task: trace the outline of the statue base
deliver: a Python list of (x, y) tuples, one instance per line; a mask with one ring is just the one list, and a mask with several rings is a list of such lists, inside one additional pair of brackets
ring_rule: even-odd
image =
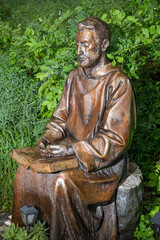
[[(50, 228), (52, 227), (52, 219), (51, 215), (54, 204), (52, 200), (53, 191), (55, 183), (57, 178), (57, 174), (50, 174), (33, 172), (32, 170), (26, 170), (20, 166), (17, 172), (15, 180), (14, 189), (14, 195), (12, 215), (12, 222), (17, 223), (15, 224), (23, 225), (22, 220), (21, 222), (20, 208), (25, 205), (31, 204), (36, 207), (39, 211), (39, 219), (47, 222)], [(135, 229), (139, 221), (141, 211), (142, 195), (142, 174), (138, 167), (134, 164), (130, 162), (130, 170), (128, 176), (124, 179), (122, 179), (117, 190), (116, 205), (118, 221), (118, 231), (119, 229), (118, 238), (119, 240), (124, 240), (133, 239)], [(113, 240), (108, 237), (114, 235), (109, 231), (113, 231), (112, 224), (116, 219), (112, 219), (117, 215), (113, 211), (114, 207), (112, 205), (116, 203), (113, 200), (113, 202), (102, 207), (103, 215), (103, 221), (100, 228), (94, 235), (94, 239), (99, 240)], [(52, 235), (50, 239), (55, 239)], [(115, 235), (114, 240), (118, 239)], [(110, 216), (108, 221), (108, 212)]]

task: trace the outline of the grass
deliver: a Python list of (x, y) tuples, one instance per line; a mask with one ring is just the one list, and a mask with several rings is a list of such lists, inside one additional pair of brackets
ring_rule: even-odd
[(0, 136), (0, 211), (7, 211), (11, 208), (12, 204), (13, 187), (14, 179), (18, 165), (18, 164), (9, 157), (9, 153), (10, 153), (12, 149), (17, 148), (29, 146), (33, 146), (39, 138), (43, 131), (43, 129), (47, 120), (41, 120), (41, 116), (40, 112), (41, 106), (41, 102), (37, 94), (39, 86), (39, 82), (35, 82), (24, 73), (25, 72), (20, 73), (18, 67), (12, 67), (8, 68), (9, 64), (9, 60), (6, 55), (0, 57), (1, 62), (0, 69)]

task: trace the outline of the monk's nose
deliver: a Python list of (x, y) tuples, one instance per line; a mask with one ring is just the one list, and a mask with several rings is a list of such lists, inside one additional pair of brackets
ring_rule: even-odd
[(77, 55), (82, 55), (84, 53), (83, 49), (81, 45), (78, 45), (77, 50)]

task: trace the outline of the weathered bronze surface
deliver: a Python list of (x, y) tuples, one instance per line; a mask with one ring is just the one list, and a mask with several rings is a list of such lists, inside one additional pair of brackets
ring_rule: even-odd
[[(117, 223), (114, 197), (116, 189), (126, 167), (125, 153), (130, 145), (135, 126), (135, 102), (133, 90), (130, 82), (124, 74), (119, 66), (113, 67), (111, 63), (106, 63), (106, 50), (109, 44), (109, 33), (106, 23), (97, 18), (92, 17), (86, 19), (78, 24), (76, 38), (79, 67), (71, 72), (66, 80), (60, 103), (57, 109), (53, 114), (50, 121), (46, 126), (43, 136), (35, 147), (30, 149), (30, 153), (27, 153), (27, 149), (15, 150), (10, 155), (26, 168), (30, 168), (36, 172), (19, 167), (15, 180), (14, 191), (14, 199), (12, 221), (16, 223), (21, 223), (19, 211), (18, 209), (25, 204), (31, 203), (40, 208), (43, 214), (41, 218), (47, 221), (51, 228), (50, 239), (54, 240), (71, 239), (79, 240), (92, 239), (117, 239)], [(103, 211), (97, 215), (96, 206), (106, 204), (109, 211), (105, 211), (105, 221), (103, 218)], [(45, 173), (56, 172), (58, 173), (47, 174)]]
[[(36, 172), (51, 173), (56, 172), (64, 170), (78, 168), (78, 163), (75, 155), (72, 155), (64, 157), (52, 157), (52, 155), (49, 159), (47, 156), (42, 156), (40, 151), (38, 147), (34, 146), (35, 147), (31, 147), (15, 149), (10, 153), (10, 156), (26, 169), (30, 168), (31, 169)], [(57, 142), (59, 144), (67, 146), (76, 141), (70, 137), (67, 137)]]

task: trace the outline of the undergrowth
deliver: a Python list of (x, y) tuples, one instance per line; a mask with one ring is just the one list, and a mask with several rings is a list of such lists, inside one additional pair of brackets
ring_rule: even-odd
[(39, 221), (38, 221), (33, 225), (35, 226), (30, 227), (30, 232), (31, 233), (27, 234), (27, 230), (12, 223), (11, 226), (4, 228), (4, 234), (3, 232), (2, 237), (7, 240), (41, 240), (47, 240), (48, 238), (48, 232), (47, 234), (48, 228), (46, 228), (45, 223), (46, 222), (42, 223)]
[(41, 101), (37, 95), (39, 83), (34, 81), (28, 77), (25, 72), (16, 67), (9, 68), (9, 63), (6, 55), (0, 57), (1, 64), (0, 65), (0, 131), (0, 204), (2, 211), (6, 211), (11, 208), (13, 187), (14, 179), (18, 164), (9, 157), (11, 150), (15, 148), (31, 146), (36, 142), (43, 130), (45, 124), (45, 120), (41, 120), (40, 110), (41, 106)]

